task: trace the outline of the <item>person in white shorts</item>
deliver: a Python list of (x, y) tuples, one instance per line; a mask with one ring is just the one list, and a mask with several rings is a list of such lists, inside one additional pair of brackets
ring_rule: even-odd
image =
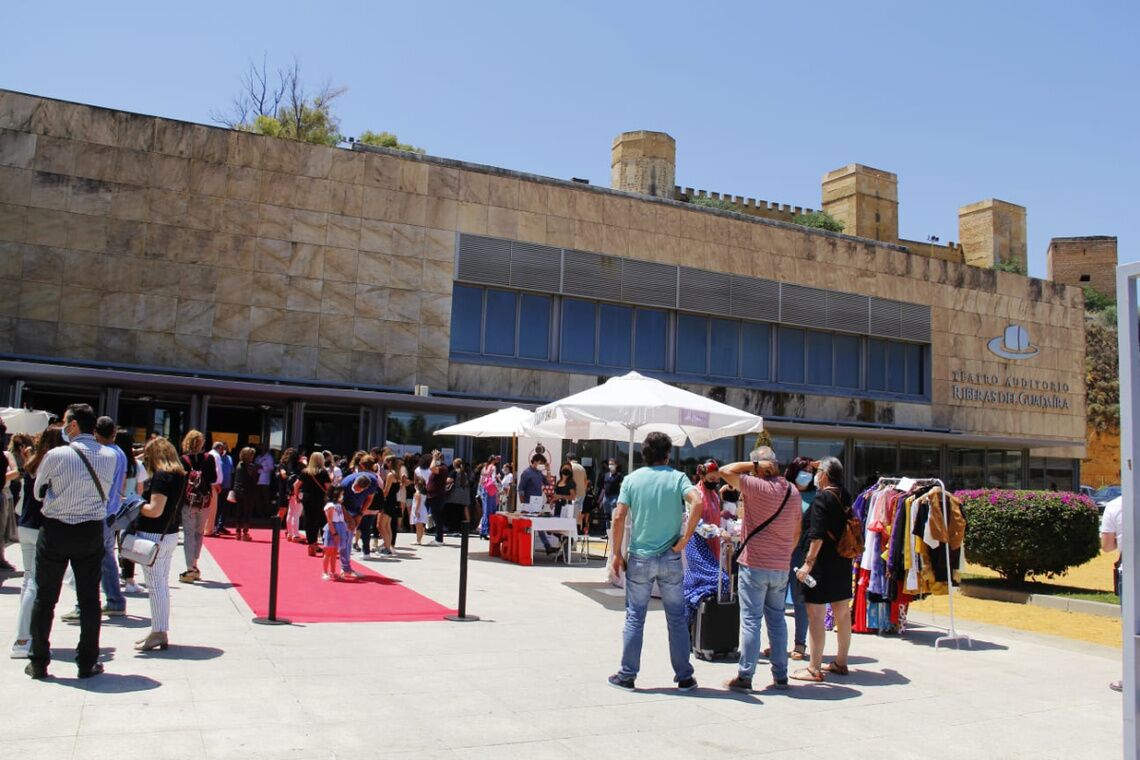
[(411, 520), (415, 527), (417, 545), (422, 545), (428, 517), (426, 490), (426, 483), (431, 474), (430, 468), (431, 460), (431, 455), (424, 455), (420, 460), (419, 465), (414, 472), (415, 491), (411, 511)]

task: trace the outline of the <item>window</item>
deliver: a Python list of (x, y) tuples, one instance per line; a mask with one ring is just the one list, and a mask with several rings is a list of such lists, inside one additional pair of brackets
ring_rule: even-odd
[(800, 386), (810, 391), (848, 397), (848, 391), (892, 394), (920, 398), (929, 390), (929, 347), (925, 345), (735, 319), (490, 287), (478, 287), (455, 283), (452, 291), (451, 351), (458, 359), (482, 355), (493, 363), (500, 358), (538, 366), (565, 364), (564, 371), (613, 374), (632, 368), (669, 375), (694, 376), (709, 384), (746, 386), (775, 381), (786, 386)]
[(493, 290), (488, 290), (486, 294), (486, 327), (484, 345), (484, 353), (503, 356), (516, 356), (515, 344), (517, 324), (517, 295), (512, 292)]
[(834, 385), (843, 388), (859, 389), (861, 382), (861, 363), (860, 340), (857, 336), (843, 335), (835, 335), (834, 339), (835, 371)]
[(985, 451), (981, 449), (950, 449), (950, 481), (946, 484), (950, 490), (980, 488), (984, 486), (984, 473)]
[(844, 461), (845, 444), (843, 440), (811, 439), (800, 438), (798, 448), (798, 455), (807, 457), (813, 460), (818, 460), (830, 456)]
[(518, 353), (519, 357), (547, 360), (549, 355), (551, 312), (551, 298), (544, 296), (525, 294), (521, 296), (518, 345)]
[(857, 489), (861, 488), (879, 477), (892, 477), (898, 475), (897, 464), (897, 447), (894, 443), (856, 442), (854, 446), (854, 460), (853, 481)]
[(777, 364), (780, 382), (802, 384), (804, 380), (804, 330), (780, 327), (778, 331), (779, 353)]
[(564, 299), (562, 309), (561, 342), (561, 361), (569, 363), (593, 364), (595, 360), (596, 312), (594, 303), (569, 299)]
[(807, 381), (809, 385), (831, 386), (833, 382), (833, 368), (832, 335), (825, 333), (807, 332)]
[(904, 444), (900, 447), (900, 475), (917, 478), (940, 477), (941, 467), (940, 449), (935, 446), (920, 446)]
[(678, 314), (677, 321), (676, 358), (675, 363), (676, 371), (680, 372), (704, 374), (707, 370), (707, 346), (708, 320), (703, 317), (699, 317), (687, 314)]
[(729, 377), (736, 377), (738, 373), (739, 322), (720, 319), (711, 320), (710, 364), (709, 373), (713, 375)]
[(986, 477), (986, 487), (993, 488), (1007, 488), (1014, 489), (1022, 487), (1022, 452), (1018, 450), (987, 450), (986, 455), (987, 472)]
[(906, 375), (906, 386), (905, 393), (913, 395), (920, 395), (923, 391), (924, 382), (923, 351), (922, 347), (914, 344), (906, 344), (905, 349)]
[[(772, 442), (771, 446), (777, 456), (778, 461), (782, 463), (790, 464), (795, 455), (795, 441), (794, 437), (772, 436)], [(750, 441), (746, 437), (746, 451), (750, 451), (754, 441)]]
[(628, 368), (631, 362), (632, 310), (628, 307), (617, 306), (610, 304), (600, 304), (600, 318), (598, 364), (607, 366)]
[(451, 332), (451, 350), (459, 352), (481, 353), (481, 338), (483, 295), (482, 289), (457, 285), (453, 288), (452, 303)]
[(665, 370), (667, 359), (667, 344), (668, 314), (663, 311), (644, 309), (637, 309), (635, 313), (635, 368), (650, 370)]

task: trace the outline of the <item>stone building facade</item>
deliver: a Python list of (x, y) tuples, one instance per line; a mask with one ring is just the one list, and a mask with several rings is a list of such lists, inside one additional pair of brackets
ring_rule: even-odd
[[(813, 440), (840, 447), (854, 474), (898, 470), (912, 449), (925, 452), (920, 469), (954, 478), (1023, 484), (1054, 465), (1070, 473), (1084, 446), (1082, 293), (1077, 288), (916, 253), (894, 242), (822, 232), (755, 215), (697, 207), (660, 196), (674, 181), (653, 171), (654, 196), (643, 163), (621, 153), (637, 141), (615, 140), (613, 189), (377, 148), (333, 149), (0, 90), (0, 371), (11, 403), (51, 403), (86, 392), (107, 411), (148, 421), (162, 403), (184, 426), (257, 419), (261, 431), (249, 439), (278, 444), (376, 443), (502, 404), (546, 402), (638, 365), (641, 324), (664, 340), (653, 374), (765, 416), (785, 453), (815, 451)], [(870, 181), (881, 197), (877, 204), (852, 206), (856, 230), (867, 234), (869, 213), (897, 240), (897, 200), (887, 190), (894, 175), (853, 164), (831, 186)], [(625, 274), (612, 289), (572, 289), (573, 267), (583, 263)], [(635, 325), (629, 358), (607, 359), (609, 317)], [(571, 308), (596, 315), (594, 353), (567, 359), (582, 334), (570, 319)], [(546, 336), (524, 335), (531, 306), (548, 322)], [(498, 326), (517, 331), (510, 352), (491, 346)], [(494, 307), (509, 302), (515, 316), (492, 321)], [(747, 336), (764, 336), (764, 367)], [(524, 356), (523, 342), (536, 340), (541, 358)], [(708, 352), (708, 360), (689, 361), (693, 344)], [(741, 455), (745, 442), (737, 441), (719, 455)], [(737, 369), (721, 377), (728, 353)], [(729, 353), (717, 340), (731, 334)]]

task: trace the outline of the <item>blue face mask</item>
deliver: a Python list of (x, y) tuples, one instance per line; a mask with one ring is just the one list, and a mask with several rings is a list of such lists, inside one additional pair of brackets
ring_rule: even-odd
[(71, 439), (67, 431), (67, 427), (66, 423), (61, 430), (61, 434), (64, 442), (70, 442)]
[(795, 479), (795, 484), (801, 488), (807, 488), (811, 486), (813, 482), (813, 475), (809, 471), (801, 470), (797, 475)]

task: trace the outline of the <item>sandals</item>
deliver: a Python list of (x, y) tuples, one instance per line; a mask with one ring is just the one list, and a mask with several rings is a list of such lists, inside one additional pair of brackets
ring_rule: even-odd
[(806, 647), (796, 647), (790, 654), (790, 659), (797, 661), (803, 661), (808, 659), (806, 652)]
[(836, 661), (831, 661), (827, 666), (826, 671), (836, 675), (845, 676), (849, 674), (849, 670), (848, 666), (840, 666)]
[(790, 678), (801, 681), (815, 682), (817, 683), (825, 681), (822, 671), (812, 671), (810, 667), (806, 667), (797, 670), (790, 674)]

